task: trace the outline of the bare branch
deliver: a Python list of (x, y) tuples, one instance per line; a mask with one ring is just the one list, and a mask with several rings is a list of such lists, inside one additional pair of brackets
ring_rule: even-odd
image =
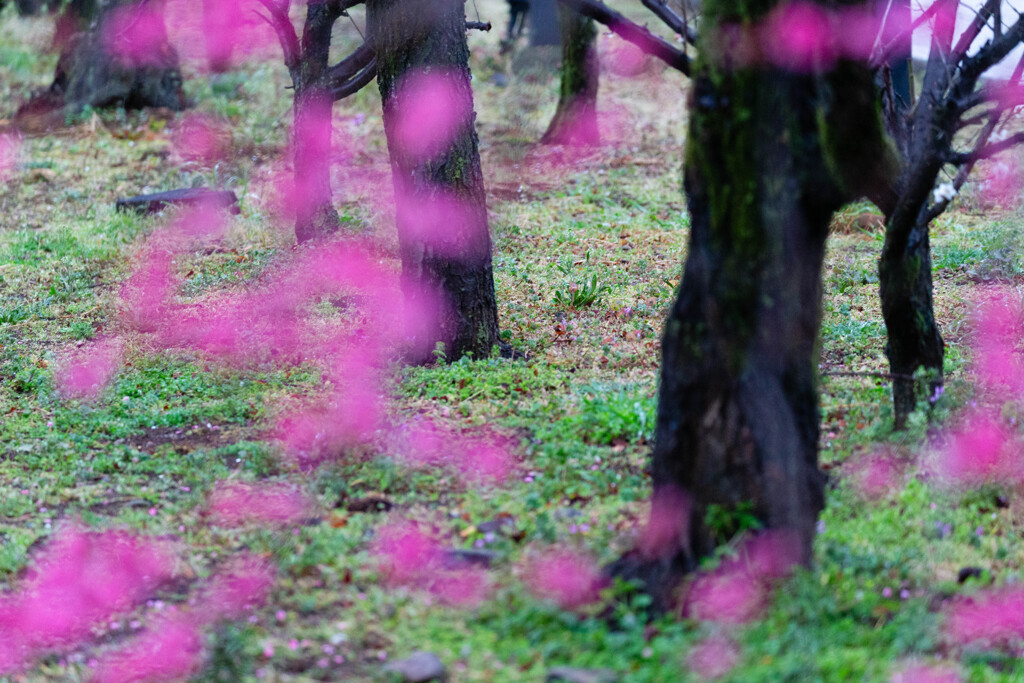
[(491, 22), (467, 21), (466, 26), (467, 30), (479, 30), (489, 32), (492, 28)]
[(974, 19), (961, 35), (956, 45), (951, 52), (951, 63), (958, 63), (967, 52), (971, 45), (991, 18), (1000, 4), (1002, 0), (987, 0), (983, 6), (977, 11)]
[(961, 62), (959, 72), (959, 80), (956, 85), (957, 92), (962, 95), (971, 92), (983, 73), (1006, 57), (1012, 50), (1024, 41), (1024, 16), (1021, 16), (1007, 31), (1000, 36), (987, 43), (972, 56), (965, 56)]
[(355, 93), (370, 83), (377, 76), (377, 64), (375, 55), (368, 64), (360, 71), (345, 81), (333, 81), (330, 92), (333, 100), (338, 101)]
[(906, 29), (900, 32), (884, 46), (876, 45), (869, 59), (869, 63), (873, 68), (877, 68), (883, 64), (888, 63), (891, 59), (904, 45), (910, 38), (914, 30), (918, 29), (935, 15), (941, 4), (941, 0), (936, 0)]
[(331, 88), (350, 80), (375, 60), (375, 51), (364, 42), (347, 57), (328, 69), (327, 76)]
[(604, 25), (622, 38), (638, 47), (646, 53), (658, 58), (688, 76), (690, 72), (691, 65), (689, 57), (666, 40), (654, 35), (647, 29), (631, 21), (619, 13), (611, 9), (598, 0), (557, 0), (571, 9)]
[(697, 42), (697, 35), (696, 30), (691, 27), (685, 18), (676, 13), (674, 9), (668, 6), (665, 0), (641, 0), (642, 4), (651, 11), (671, 29), (686, 40), (690, 44), (696, 46)]
[(278, 37), (284, 56), (284, 61), (294, 84), (298, 81), (301, 56), (299, 39), (288, 15), (288, 0), (280, 4), (276, 3), (272, 0), (258, 0), (268, 12), (269, 16), (258, 14), (272, 26)]
[(1018, 132), (1006, 138), (990, 144), (980, 144), (969, 152), (951, 152), (947, 158), (949, 162), (958, 165), (973, 163), (979, 160), (987, 159), (1021, 144), (1024, 143), (1024, 132)]

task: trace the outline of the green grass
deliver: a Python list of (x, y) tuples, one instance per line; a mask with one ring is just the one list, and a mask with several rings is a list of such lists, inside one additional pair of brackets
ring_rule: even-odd
[[(208, 633), (208, 666), (199, 680), (374, 680), (382, 662), (421, 649), (438, 653), (455, 681), (539, 681), (556, 664), (612, 669), (627, 681), (691, 681), (686, 656), (714, 627), (674, 615), (646, 625), (644, 599), (624, 592), (606, 615), (598, 607), (569, 613), (531, 595), (520, 578), (523, 562), (550, 547), (576, 549), (606, 564), (630, 548), (645, 518), (651, 483), (646, 468), (655, 421), (660, 332), (679, 283), (689, 224), (679, 186), (686, 81), (669, 72), (602, 82), (602, 105), (621, 104), (629, 117), (629, 136), (567, 167), (534, 145), (554, 109), (555, 80), (492, 86), (489, 75), (505, 67), (496, 32), (472, 36), (479, 133), (487, 184), (502, 335), (530, 355), (527, 360), (469, 359), (445, 366), (386, 368), (389, 419), (396, 425), (426, 418), (456, 432), (498, 434), (514, 452), (518, 463), (503, 486), (467, 485), (454, 467), (412, 467), (395, 458), (394, 434), (383, 433), (313, 472), (301, 472), (285, 459), (270, 434), (283, 407), (314, 399), (323, 388), (322, 367), (281, 363), (228, 367), (194, 353), (157, 351), (151, 338), (122, 324), (120, 286), (138, 262), (148, 235), (170, 217), (142, 218), (113, 212), (117, 196), (196, 184), (234, 189), (243, 209), (217, 247), (181, 254), (175, 263), (182, 305), (261, 284), (292, 251), (288, 228), (276, 227), (265, 184), (268, 168), (285, 148), (290, 94), (282, 64), (252, 65), (212, 78), (187, 68), (186, 86), (198, 110), (230, 123), (233, 157), (215, 168), (184, 164), (167, 155), (170, 133), (145, 114), (102, 112), (105, 130), (25, 139), (24, 170), (52, 170), (55, 181), (16, 179), (0, 190), (5, 217), (0, 237), (0, 587), (16, 591), (33, 546), (69, 522), (176, 538), (182, 574), (204, 577), (232, 550), (244, 548), (274, 560), (279, 575), (270, 600), (250, 621), (223, 624)], [(998, 585), (1021, 579), (1020, 501), (1009, 490), (960, 493), (938, 487), (918, 456), (928, 454), (935, 435), (921, 410), (906, 433), (892, 433), (888, 383), (867, 373), (887, 371), (875, 270), (880, 244), (875, 235), (856, 231), (832, 236), (826, 261), (822, 335), (822, 452), (831, 479), (813, 566), (782, 583), (761, 618), (731, 632), (741, 655), (727, 681), (888, 681), (895, 667), (914, 661), (950, 663), (972, 681), (1024, 681), (1024, 668), (1009, 652), (959, 650), (941, 639), (943, 600), (978, 589), (955, 581), (960, 567), (983, 566)], [(944, 419), (971, 397), (967, 319), (972, 287), (1015, 283), (1021, 272), (1016, 214), (981, 218), (954, 211), (935, 228), (936, 307), (948, 344), (949, 388), (935, 412)], [(375, 533), (396, 517), (413, 519), (449, 547), (492, 549), (491, 597), (476, 608), (454, 609), (414, 589), (386, 587), (370, 551)], [(320, 506), (307, 524), (286, 530), (214, 527), (202, 514), (207, 492), (221, 479), (289, 481), (303, 489)], [(54, 370), (81, 343), (117, 335), (123, 337), (126, 362), (97, 401), (66, 400), (56, 392)], [(0, 87), (22, 98), (52, 72), (53, 56), (37, 57), (45, 20), (15, 20), (6, 9), (0, 37)], [(335, 197), (349, 226), (398, 272), (392, 220), (339, 180)], [(387, 173), (379, 99), (372, 87), (335, 107), (335, 126), (352, 126), (377, 158), (356, 160), (357, 169)], [(846, 469), (880, 446), (910, 462), (902, 486), (879, 501), (859, 497)], [(85, 661), (110, 643), (48, 656), (25, 674), (28, 681), (82, 680)], [(348, 502), (371, 495), (387, 498), (392, 512), (349, 512)], [(515, 531), (489, 535), (478, 527), (497, 518), (513, 518)], [(339, 58), (358, 38), (346, 22), (335, 39)], [(479, 11), (500, 25), (504, 3), (481, 0)], [(321, 301), (303, 309), (313, 320), (337, 313)], [(180, 589), (160, 595), (168, 603), (187, 599)], [(1011, 496), (1010, 508), (993, 506), (996, 494)], [(140, 607), (133, 616), (151, 619), (153, 608)]]

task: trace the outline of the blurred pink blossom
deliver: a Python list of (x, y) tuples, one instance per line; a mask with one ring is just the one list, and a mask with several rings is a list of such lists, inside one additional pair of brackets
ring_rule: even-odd
[(148, 629), (119, 648), (102, 656), (99, 660), (91, 680), (95, 683), (155, 683), (185, 680), (198, 671), (202, 662), (203, 636), (195, 622), (179, 611), (158, 620)]
[(837, 56), (830, 15), (821, 6), (808, 2), (795, 1), (779, 5), (768, 17), (760, 29), (760, 43), (765, 58), (774, 65), (794, 71), (822, 70), (831, 66)]
[(20, 154), (21, 145), (18, 139), (14, 135), (6, 134), (0, 134), (0, 181), (6, 181), (12, 177), (16, 168)]
[(514, 459), (508, 448), (498, 441), (476, 437), (463, 443), (460, 458), (461, 470), (466, 478), (472, 482), (500, 483), (506, 479), (512, 470)]
[(898, 668), (892, 675), (889, 683), (960, 683), (963, 679), (957, 671), (949, 666), (932, 666), (924, 664), (909, 664)]
[(980, 644), (992, 647), (1004, 646), (1024, 639), (1024, 590), (1016, 587), (989, 591), (972, 597), (957, 600), (947, 612), (944, 630), (948, 638), (953, 642), (961, 645)]
[(455, 138), (471, 123), (473, 115), (471, 94), (464, 75), (457, 72), (432, 71), (413, 73), (407, 76), (398, 84), (395, 95), (388, 106), (394, 109), (394, 120), (392, 134), (401, 154), (420, 160), (432, 159), (448, 149)]
[(788, 577), (801, 562), (801, 546), (798, 534), (784, 529), (771, 529), (753, 535), (740, 545), (734, 558), (727, 559), (722, 566), (729, 571), (741, 571), (760, 581), (773, 581)]
[(978, 178), (980, 182), (981, 194), (986, 202), (1011, 208), (1016, 206), (1020, 203), (1024, 179), (1016, 161), (1006, 160), (995, 160), (981, 166), (978, 170)]
[(121, 341), (116, 338), (96, 340), (70, 353), (54, 374), (57, 387), (62, 396), (66, 398), (82, 398), (88, 400), (94, 399), (100, 395), (121, 366), (123, 349)]
[(164, 249), (151, 249), (144, 255), (141, 263), (121, 288), (121, 300), (126, 306), (123, 315), (125, 322), (130, 326), (141, 331), (154, 331), (166, 318), (167, 303), (178, 280), (172, 270), (172, 254)]
[(372, 552), (378, 557), (382, 573), (387, 582), (394, 585), (407, 585), (417, 582), (423, 573), (436, 570), (440, 561), (440, 547), (435, 541), (421, 531), (411, 522), (397, 522), (381, 528), (377, 533)]
[(162, 65), (168, 61), (168, 52), (167, 33), (160, 3), (140, 3), (118, 7), (105, 14), (102, 26), (102, 38), (104, 46), (109, 53), (128, 65), (133, 66)]
[(862, 497), (868, 500), (877, 500), (898, 492), (902, 481), (903, 469), (899, 464), (893, 454), (884, 451), (880, 451), (871, 454), (862, 456), (848, 464), (844, 464), (843, 471), (854, 491)]
[(226, 158), (229, 149), (231, 138), (230, 129), (208, 114), (190, 113), (177, 122), (171, 134), (171, 141), (173, 152), (186, 161), (192, 161), (207, 165), (211, 165)]
[(601, 590), (609, 584), (608, 580), (597, 567), (593, 559), (577, 552), (566, 550), (559, 550), (547, 553), (529, 563), (525, 571), (525, 582), (530, 591), (539, 598), (552, 601), (564, 610), (574, 610), (597, 601)]
[(663, 487), (655, 491), (651, 501), (651, 509), (647, 524), (642, 532), (638, 547), (642, 554), (650, 558), (662, 557), (673, 554), (680, 549), (689, 532), (689, 520), (692, 508), (690, 497), (680, 490), (672, 487)]
[(939, 454), (939, 472), (948, 482), (969, 486), (975, 486), (992, 481), (1017, 482), (1021, 481), (1021, 446), (997, 420), (981, 411), (973, 411), (961, 417), (959, 426), (949, 433), (947, 442)]
[(208, 497), (208, 512), (214, 524), (229, 526), (255, 522), (260, 524), (285, 525), (294, 523), (310, 515), (311, 503), (293, 486), (283, 483), (258, 482), (254, 483), (230, 482), (219, 482)]
[(766, 605), (767, 596), (763, 584), (748, 572), (735, 570), (725, 570), (699, 576), (690, 586), (686, 599), (686, 612), (692, 618), (724, 624), (735, 625), (746, 623), (758, 617)]
[(93, 626), (113, 614), (128, 609), (147, 596), (172, 575), (172, 558), (166, 545), (120, 532), (86, 532), (71, 528), (58, 531), (42, 551), (17, 591), (0, 597), (0, 641), (6, 644), (0, 651), (0, 663), (13, 666), (46, 650), (73, 644), (87, 638)]
[(651, 57), (638, 47), (631, 43), (615, 35), (609, 35), (602, 42), (602, 66), (613, 75), (628, 78), (634, 77), (642, 73), (651, 62)]
[(975, 369), (985, 389), (998, 391), (1007, 387), (1018, 394), (1024, 393), (1024, 360), (1016, 347), (1024, 338), (1024, 326), (1020, 309), (1009, 306), (998, 300), (979, 306), (975, 324), (976, 341), (974, 351)]
[(475, 607), (485, 599), (491, 588), (491, 581), (484, 570), (476, 568), (449, 568), (444, 561), (445, 554), (440, 544), (428, 535), (422, 532), (410, 520), (390, 523), (379, 529), (371, 551), (377, 558), (385, 583), (394, 586), (407, 586), (427, 591), (447, 604), (462, 607)]
[(196, 617), (203, 623), (211, 623), (219, 619), (232, 619), (240, 616), (246, 611), (263, 603), (273, 586), (275, 579), (275, 571), (269, 563), (250, 553), (234, 553), (227, 564), (210, 577), (201, 592), (203, 609), (196, 612)]
[(717, 634), (703, 638), (693, 645), (686, 659), (687, 666), (703, 680), (711, 680), (723, 677), (727, 674), (738, 664), (741, 654), (738, 646), (734, 640), (724, 635)]

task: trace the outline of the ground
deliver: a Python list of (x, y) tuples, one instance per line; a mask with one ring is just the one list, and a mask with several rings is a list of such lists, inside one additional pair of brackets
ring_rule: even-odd
[[(969, 188), (934, 230), (937, 317), (948, 345), (948, 386), (927, 423), (924, 406), (905, 433), (893, 433), (875, 264), (883, 239), (866, 203), (843, 210), (829, 243), (821, 346), (822, 466), (830, 480), (812, 567), (780, 582), (765, 608), (739, 627), (677, 614), (646, 624), (640, 597), (599, 603), (566, 610), (530, 590), (529, 566), (551, 549), (572, 549), (602, 566), (632, 546), (647, 514), (650, 485), (645, 469), (653, 425), (661, 326), (678, 284), (688, 225), (680, 183), (687, 82), (656, 64), (623, 59), (622, 45), (603, 35), (602, 111), (606, 145), (584, 153), (536, 146), (556, 103), (557, 84), (550, 72), (494, 78), (508, 68), (495, 35), (472, 33), (474, 88), (494, 247), (502, 335), (526, 358), (468, 360), (411, 369), (395, 362), (384, 368), (388, 426), (430, 420), (461, 434), (499, 433), (515, 458), (503, 482), (467, 482), (456, 467), (416, 467), (395, 457), (395, 428), (382, 429), (362, 444), (338, 450), (319, 468), (299, 468), (273, 439), (272, 425), (288, 406), (317, 400), (326, 370), (314, 361), (270, 359), (228, 365), (194, 351), (164, 349), (125, 322), (121, 285), (145, 257), (147, 238), (174, 216), (140, 217), (113, 211), (116, 198), (188, 185), (233, 189), (242, 209), (217, 244), (178, 255), (176, 301), (183, 306), (255, 290), (298, 253), (287, 221), (277, 217), (269, 180), (285, 148), (291, 98), (280, 62), (251, 63), (216, 77), (186, 66), (186, 88), (198, 111), (227, 124), (230, 157), (213, 165), (181, 158), (174, 137), (183, 115), (87, 111), (56, 134), (26, 136), (19, 167), (0, 193), (0, 586), (15, 593), (47, 537), (70, 525), (131, 531), (172, 540), (179, 563), (176, 580), (136, 609), (95, 627), (92, 638), (41, 658), (17, 680), (76, 681), (88, 678), (90, 662), (153, 621), (165, 606), (195, 599), (192, 587), (241, 549), (261, 557), (277, 571), (272, 593), (251, 615), (210, 628), (204, 680), (377, 680), (382, 664), (421, 649), (438, 654), (454, 681), (539, 681), (555, 665), (610, 669), (627, 681), (697, 680), (694, 647), (723, 636), (737, 661), (726, 681), (888, 680), (900, 669), (921, 663), (953, 667), (973, 681), (1024, 681), (1024, 668), (1012, 647), (962, 647), (942, 630), (953, 597), (1024, 579), (1020, 497), (1007, 486), (960, 491), (943, 486), (927, 463), (943, 442), (942, 424), (973, 399), (971, 302), (991, 293), (1021, 301), (1020, 213), (1012, 206), (987, 206), (980, 188)], [(334, 189), (347, 236), (358, 235), (393, 274), (398, 266), (379, 99), (373, 87), (335, 106), (335, 138), (354, 141), (335, 166)], [(387, 581), (374, 546), (380, 530), (405, 519), (449, 549), (488, 549), (487, 598), (462, 607), (420, 588)], [(286, 527), (214, 525), (208, 515), (208, 495), (221, 480), (287, 482), (315, 501), (307, 517)], [(46, 85), (56, 58), (45, 52), (51, 21), (17, 19), (9, 6), (0, 17), (0, 117), (5, 125), (31, 90)], [(57, 390), (56, 372), (79, 348), (114, 335), (122, 340), (124, 364), (96, 400), (68, 399)], [(359, 323), (359, 299), (312, 301), (302, 312), (314, 324)], [(898, 475), (866, 496), (859, 471), (879, 448), (893, 455)], [(479, 14), (502, 26), (505, 3), (480, 1)], [(340, 24), (338, 54), (359, 37), (352, 24)], [(982, 568), (981, 578), (956, 582), (964, 567)]]

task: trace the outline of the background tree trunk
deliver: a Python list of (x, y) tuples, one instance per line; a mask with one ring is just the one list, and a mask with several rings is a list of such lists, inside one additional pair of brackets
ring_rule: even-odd
[[(93, 108), (122, 107), (126, 109), (140, 109), (146, 107), (164, 107), (178, 111), (187, 106), (177, 52), (169, 43), (163, 23), (163, 4), (155, 0), (131, 9), (129, 3), (120, 1), (103, 4), (88, 2), (72, 2), (67, 9), (65, 28), (76, 25), (89, 27), (72, 35), (63, 42), (53, 82), (47, 91), (34, 97), (19, 109), (15, 120), (24, 121), (47, 119), (54, 126), (63, 125), (65, 116), (78, 113), (88, 106)], [(122, 15), (115, 26), (114, 19), (116, 11), (141, 12), (135, 19), (145, 25), (146, 47), (143, 51), (131, 43), (138, 38), (131, 25), (132, 14)], [(133, 48), (142, 54), (141, 60), (130, 55)], [(97, 12), (99, 16), (89, 25), (89, 14)]]
[(297, 199), (295, 231), (298, 242), (319, 238), (337, 231), (339, 226), (339, 216), (333, 205), (330, 180), (332, 108), (328, 67), (332, 28), (340, 13), (332, 3), (311, 1), (307, 5), (307, 14), (301, 42), (301, 55), (294, 97), (293, 153)]
[(599, 67), (596, 49), (596, 28), (593, 21), (559, 3), (558, 12), (561, 35), (562, 56), (559, 100), (556, 112), (541, 140), (544, 144), (562, 144), (599, 145), (600, 139), (597, 117), (597, 101), (599, 82)]
[(558, 25), (558, 15), (556, 9), (557, 0), (531, 0), (528, 18), (530, 45), (535, 47), (540, 46), (550, 46), (559, 45), (560, 39)]
[[(929, 223), (926, 215), (921, 215), (911, 229), (907, 241), (901, 244), (888, 231), (879, 264), (879, 275), (882, 310), (887, 332), (886, 353), (893, 378), (894, 424), (896, 429), (903, 429), (910, 414), (916, 407), (919, 400), (933, 394), (943, 383), (942, 371), (945, 346), (934, 317), (933, 300), (932, 265), (929, 241)], [(914, 374), (923, 367), (927, 377), (920, 381), (914, 380)], [(925, 214), (928, 208), (923, 206), (921, 214)]]
[[(402, 277), (408, 305), (423, 306), (423, 291), (440, 291), (449, 309), (442, 314), (439, 341), (444, 343), (447, 360), (455, 360), (470, 352), (476, 358), (487, 357), (498, 342), (498, 324), (484, 187), (474, 123), (463, 0), (369, 0), (367, 4), (369, 39), (377, 54), (378, 83), (382, 98), (385, 127), (397, 199), (396, 217), (402, 263)], [(428, 73), (449, 78), (454, 100), (447, 105), (469, 112), (438, 153), (425, 156), (411, 152), (402, 141), (398, 127), (413, 98), (402, 92), (403, 79), (411, 75)], [(454, 200), (459, 210), (453, 213), (443, 209)]]

